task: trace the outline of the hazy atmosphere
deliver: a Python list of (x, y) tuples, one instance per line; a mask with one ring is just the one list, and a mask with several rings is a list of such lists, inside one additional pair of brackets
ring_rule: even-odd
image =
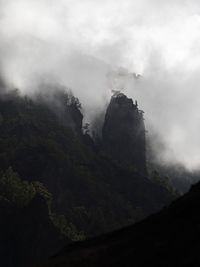
[(45, 83), (56, 83), (72, 88), (73, 92), (81, 100), (88, 122), (109, 101), (112, 88), (121, 90), (134, 99), (138, 99), (139, 107), (145, 111), (145, 123), (158, 157), (169, 163), (180, 162), (190, 169), (200, 169), (200, 140), (199, 136), (200, 128), (200, 47), (200, 4), (198, 0), (141, 0), (137, 1), (107, 0), (72, 0), (0, 0), (0, 66), (1, 74), (9, 88), (18, 88), (26, 93), (33, 93)]

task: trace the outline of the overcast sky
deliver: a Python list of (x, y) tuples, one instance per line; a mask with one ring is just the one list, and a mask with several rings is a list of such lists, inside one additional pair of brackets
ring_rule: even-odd
[[(153, 142), (156, 149), (162, 147), (157, 154), (159, 158), (169, 162), (181, 162), (189, 168), (200, 168), (200, 162), (200, 23), (200, 0), (194, 0), (64, 0), (0, 0), (0, 67), (2, 74), (10, 85), (17, 87), (26, 92), (32, 92), (43, 80), (61, 83), (72, 88), (74, 92), (81, 100), (88, 120), (92, 117), (96, 109), (100, 109), (108, 100), (111, 94), (109, 90), (116, 87), (125, 88), (124, 92), (138, 101), (140, 106), (145, 112), (145, 123), (151, 137), (155, 133), (160, 137)], [(120, 67), (126, 68), (127, 74), (120, 81), (114, 73)], [(143, 75), (140, 79), (136, 80), (127, 72), (134, 72)], [(160, 142), (164, 142), (165, 146), (159, 146)]]

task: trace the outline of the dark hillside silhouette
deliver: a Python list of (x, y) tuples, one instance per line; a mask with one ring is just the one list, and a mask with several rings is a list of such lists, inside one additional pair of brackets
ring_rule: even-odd
[(192, 267), (200, 265), (200, 256), (199, 252), (200, 240), (200, 216), (199, 212), (200, 204), (200, 185), (199, 183), (191, 188), (190, 192), (174, 202), (167, 208), (141, 222), (127, 228), (92, 239), (81, 243), (73, 244), (67, 247), (54, 257), (50, 258), (48, 262), (40, 267), (77, 267), (81, 266), (94, 267), (110, 267), (119, 266), (128, 267), (133, 266), (138, 267), (155, 266), (176, 267), (181, 267), (185, 266)]

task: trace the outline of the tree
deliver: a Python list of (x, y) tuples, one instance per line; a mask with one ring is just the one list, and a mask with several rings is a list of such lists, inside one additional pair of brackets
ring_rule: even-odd
[(28, 205), (31, 200), (32, 200), (36, 193), (36, 190), (33, 184), (26, 181), (22, 181), (18, 175), (17, 172), (16, 174), (10, 166), (5, 172), (1, 172), (0, 177), (0, 195), (1, 197), (18, 206), (24, 206)]

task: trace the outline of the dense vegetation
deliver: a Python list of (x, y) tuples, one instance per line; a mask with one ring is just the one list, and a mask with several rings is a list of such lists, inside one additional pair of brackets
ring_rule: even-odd
[(34, 197), (38, 194), (44, 197), (44, 198), (48, 203), (49, 207), (50, 206), (51, 196), (47, 189), (39, 182), (34, 182), (30, 183), (27, 181), (22, 181), (18, 175), (16, 174), (18, 173), (13, 172), (12, 168), (10, 167), (9, 169), (4, 172), (1, 172), (0, 177), (0, 198), (19, 208), (25, 207), (32, 201)]

